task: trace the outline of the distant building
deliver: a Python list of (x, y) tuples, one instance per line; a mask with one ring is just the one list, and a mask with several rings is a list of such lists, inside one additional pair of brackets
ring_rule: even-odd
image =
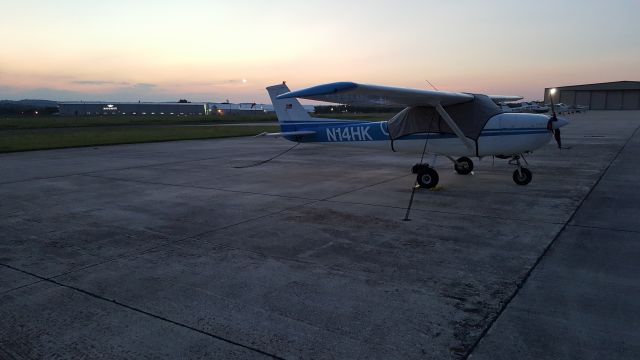
[(224, 102), (226, 103), (207, 103), (208, 111), (213, 114), (214, 113), (221, 115), (246, 114), (263, 114), (267, 112), (263, 104), (249, 103), (241, 103), (237, 104)]
[[(579, 85), (556, 87), (557, 90), (553, 97), (554, 104), (562, 103), (568, 106), (585, 106), (592, 110), (640, 110), (640, 81), (620, 81), (613, 82)], [(544, 100), (546, 104), (550, 102), (550, 88), (546, 88), (544, 94)]]
[[(207, 103), (209, 113), (212, 114), (216, 113), (222, 115), (245, 114), (256, 114), (273, 113), (274, 109), (273, 105), (269, 104), (243, 103), (236, 104), (230, 103), (224, 102), (226, 103)], [(316, 110), (313, 105), (303, 105), (303, 108), (308, 112), (312, 113)]]
[[(66, 116), (109, 115), (202, 115), (217, 114), (222, 115), (245, 114), (259, 114), (272, 113), (274, 110), (273, 105), (269, 104), (241, 103), (237, 104), (231, 103), (183, 103), (177, 102), (173, 103), (151, 102), (59, 102), (59, 115)], [(309, 112), (314, 112), (314, 106), (305, 104), (304, 108)]]
[(144, 102), (114, 102), (110, 103), (102, 102), (59, 102), (59, 114), (65, 116), (107, 115), (206, 115), (208, 110), (205, 103), (166, 103)]

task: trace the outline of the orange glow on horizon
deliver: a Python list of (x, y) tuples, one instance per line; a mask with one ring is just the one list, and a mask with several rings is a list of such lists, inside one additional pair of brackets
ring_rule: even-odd
[[(527, 99), (541, 99), (544, 87), (567, 84), (640, 79), (640, 44), (629, 40), (627, 35), (640, 33), (640, 26), (634, 18), (640, 8), (637, 2), (623, 1), (615, 4), (585, 3), (581, 8), (549, 1), (557, 10), (543, 18), (526, 16), (532, 5), (500, 1), (489, 4), (404, 0), (393, 2), (374, 0), (366, 5), (358, 1), (326, 1), (312, 4), (291, 1), (267, 2), (240, 0), (230, 5), (191, 0), (178, 4), (163, 0), (129, 2), (122, 0), (96, 4), (71, 0), (52, 2), (30, 0), (14, 4), (7, 9), (0, 30), (7, 34), (0, 59), (0, 98), (21, 98), (40, 95), (62, 100), (80, 99), (133, 100), (167, 100), (186, 97), (194, 101), (230, 99), (237, 102), (268, 102), (265, 87), (285, 80), (294, 89), (336, 81), (349, 81), (418, 88), (430, 88), (425, 78), (442, 90), (524, 95)], [(562, 24), (563, 38), (559, 37), (552, 24)], [(595, 30), (591, 25), (596, 19), (602, 25)], [(114, 17), (113, 8), (120, 9)]]

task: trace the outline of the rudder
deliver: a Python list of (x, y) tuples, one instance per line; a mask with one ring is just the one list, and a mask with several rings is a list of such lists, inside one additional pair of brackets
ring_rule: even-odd
[(304, 108), (297, 99), (293, 98), (285, 99), (278, 99), (277, 96), (278, 96), (291, 91), (286, 84), (282, 82), (282, 84), (271, 86), (266, 88), (270, 97), (279, 122), (281, 126), (288, 122), (300, 122), (313, 121), (313, 119)]

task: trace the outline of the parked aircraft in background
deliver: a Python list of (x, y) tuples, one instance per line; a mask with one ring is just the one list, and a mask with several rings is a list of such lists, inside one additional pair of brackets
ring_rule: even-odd
[[(587, 112), (589, 108), (586, 106), (578, 105), (574, 104), (570, 105), (567, 105), (563, 103), (558, 103), (553, 105), (553, 109), (556, 113), (560, 114), (581, 113)], [(551, 104), (549, 104), (549, 107), (551, 107)]]
[[(569, 122), (556, 116), (521, 113), (505, 113), (497, 106), (499, 102), (520, 100), (519, 96), (503, 96), (411, 89), (361, 84), (350, 82), (337, 82), (291, 92), (285, 83), (267, 88), (281, 127), (281, 132), (262, 135), (271, 136), (281, 136), (294, 142), (352, 146), (422, 154), (427, 153), (444, 156), (452, 162), (456, 172), (462, 175), (470, 174), (475, 166), (470, 158), (492, 156), (507, 160), (516, 167), (512, 177), (515, 184), (526, 185), (532, 180), (532, 173), (520, 163), (525, 155), (547, 144), (554, 135), (560, 147), (560, 128)], [(361, 106), (402, 106), (406, 108), (387, 121), (374, 122), (313, 118), (304, 110), (297, 98)], [(414, 164), (412, 170), (417, 176), (417, 183), (423, 188), (432, 188), (439, 183), (438, 172), (428, 163)]]
[(533, 113), (546, 113), (550, 111), (550, 106), (541, 105), (536, 102), (520, 102), (518, 103), (508, 102), (505, 103), (500, 103), (499, 105), (502, 111), (507, 112)]
[(572, 113), (582, 113), (588, 111), (589, 107), (588, 106), (578, 105), (574, 104), (574, 105), (569, 106), (569, 111)]
[(553, 105), (553, 107), (556, 113), (562, 114), (569, 113), (571, 108), (563, 103), (557, 103)]

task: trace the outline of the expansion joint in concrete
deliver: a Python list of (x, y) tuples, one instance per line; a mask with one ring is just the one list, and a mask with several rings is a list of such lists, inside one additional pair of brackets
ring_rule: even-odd
[(606, 227), (592, 226), (573, 224), (571, 224), (567, 226), (570, 227), (574, 227), (586, 229), (601, 230), (603, 230), (615, 232), (622, 232), (627, 233), (640, 234), (640, 231), (624, 229), (619, 229)]
[(549, 243), (527, 272), (522, 280), (518, 283), (514, 292), (503, 305), (488, 325), (483, 331), (474, 343), (468, 350), (462, 359), (469, 359), (473, 352), (488, 333), (500, 317), (519, 293), (533, 272), (545, 257), (564, 231), (565, 231), (585, 202), (590, 196), (598, 185), (602, 180), (611, 166), (616, 160), (635, 136), (640, 129), (640, 126), (638, 126), (605, 167), (596, 181), (585, 196), (581, 200), (570, 216), (555, 236)]

